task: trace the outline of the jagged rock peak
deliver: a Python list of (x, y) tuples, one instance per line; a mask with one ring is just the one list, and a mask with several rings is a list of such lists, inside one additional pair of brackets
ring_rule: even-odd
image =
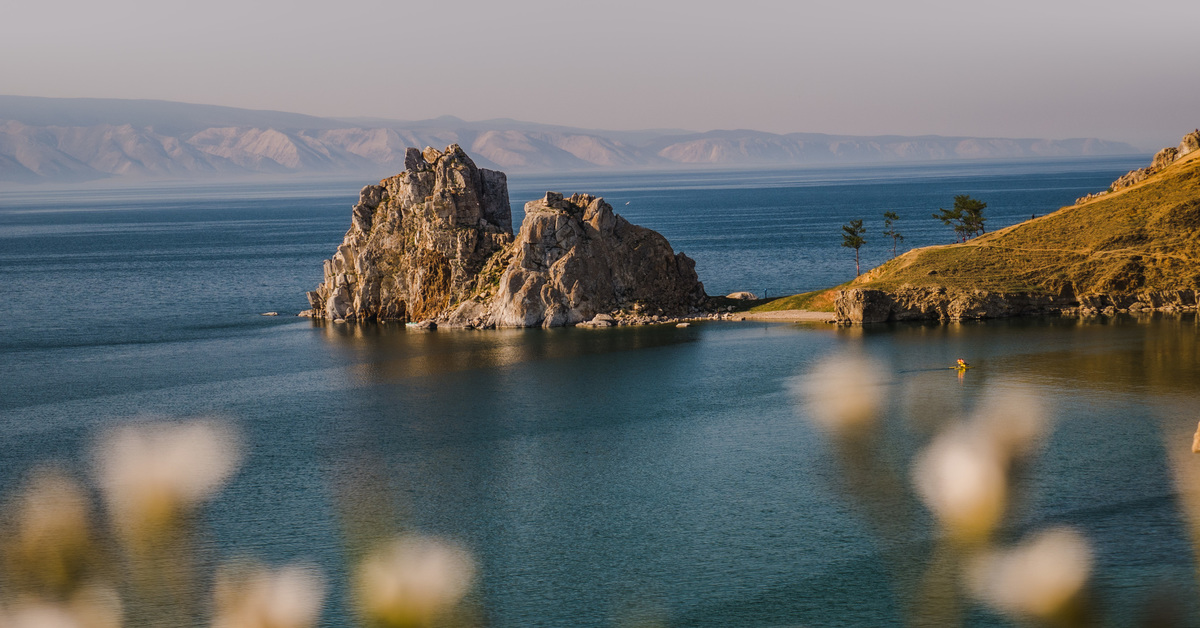
[(359, 202), (352, 209), (352, 225), (332, 259), (326, 261), (323, 282), (308, 295), (314, 317), (336, 320), (417, 320), (435, 317), (475, 292), (479, 272), (495, 252), (505, 249), (513, 240), (510, 208), (505, 173), (478, 168), (458, 145), (450, 145), (445, 151), (409, 149), (406, 154), (406, 171), (361, 190)]

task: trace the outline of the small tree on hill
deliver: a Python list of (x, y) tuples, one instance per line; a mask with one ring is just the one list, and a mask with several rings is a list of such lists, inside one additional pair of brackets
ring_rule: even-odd
[(986, 219), (983, 215), (983, 210), (988, 206), (984, 202), (974, 199), (966, 195), (955, 196), (955, 206), (961, 205), (963, 212), (963, 219), (964, 225), (972, 236), (982, 235), (985, 231), (985, 224)]
[(895, 227), (895, 221), (899, 221), (899, 215), (891, 211), (887, 211), (883, 213), (885, 220), (885, 229), (883, 232), (884, 235), (893, 239), (893, 259), (898, 255), (897, 251), (898, 243), (902, 242), (904, 238)]
[(863, 220), (859, 219), (850, 221), (850, 223), (842, 227), (843, 231), (843, 238), (842, 247), (851, 248), (855, 250), (856, 276), (861, 275), (860, 268), (859, 249), (867, 241), (862, 237), (866, 230), (863, 225)]
[(954, 199), (954, 206), (950, 210), (939, 208), (938, 212), (931, 215), (954, 229), (957, 241), (964, 242), (971, 237), (985, 232), (983, 210), (987, 207), (987, 204), (967, 195), (956, 195)]

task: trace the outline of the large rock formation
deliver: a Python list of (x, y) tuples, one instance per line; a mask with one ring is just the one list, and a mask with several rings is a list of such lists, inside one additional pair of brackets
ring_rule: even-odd
[(563, 195), (549, 191), (543, 199), (526, 203), (523, 223), (508, 266), (500, 278), (490, 309), (490, 320), (499, 326), (526, 327), (572, 325), (592, 319), (596, 315), (631, 307), (656, 314), (685, 315), (696, 311), (706, 300), (702, 285), (698, 280), (694, 261), (681, 253), (675, 254), (667, 240), (655, 231), (634, 225), (614, 213), (612, 207), (601, 198), (579, 194), (564, 199)]
[(308, 296), (314, 317), (351, 320), (421, 320), (435, 317), (476, 292), (480, 272), (493, 256), (513, 243), (511, 215), (505, 174), (477, 167), (461, 148), (453, 144), (444, 151), (407, 149), (404, 172), (363, 189), (352, 213), (352, 225), (332, 259), (325, 262), (323, 282)]
[(513, 238), (505, 174), (477, 167), (456, 144), (444, 151), (408, 149), (405, 172), (363, 190), (352, 214), (352, 225), (333, 258), (325, 263), (324, 282), (308, 295), (312, 308), (306, 315), (333, 320), (373, 320), (432, 321), (443, 325), (482, 327), (520, 327), (573, 325), (624, 309), (655, 315), (679, 316), (697, 312), (707, 299), (690, 258), (674, 252), (664, 236), (620, 218), (602, 198), (578, 194), (568, 198), (553, 192), (525, 206), (526, 215), (517, 238)]

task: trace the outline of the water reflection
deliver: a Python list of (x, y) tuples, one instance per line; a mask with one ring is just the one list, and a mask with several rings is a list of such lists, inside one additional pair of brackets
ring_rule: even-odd
[(588, 355), (640, 350), (695, 342), (699, 339), (703, 325), (680, 328), (669, 325), (640, 326), (603, 329), (564, 328), (547, 329), (443, 330), (434, 331), (412, 330), (396, 323), (324, 324), (314, 322), (326, 342), (357, 363), (361, 375), (374, 381), (429, 376), (471, 369), (500, 369), (524, 362), (577, 358)]
[[(609, 625), (632, 607), (658, 608), (671, 625), (828, 625), (831, 617), (856, 626), (900, 623), (926, 576), (937, 525), (913, 494), (910, 463), (937, 435), (1003, 402), (1014, 391), (1035, 391), (1057, 421), (1012, 486), (1009, 512), (996, 529), (997, 547), (1014, 548), (1032, 533), (1065, 524), (1082, 531), (1095, 551), (1096, 586), (1107, 605), (1137, 610), (1158, 581), (1192, 584), (1192, 549), (1174, 477), (1193, 477), (1200, 456), (1188, 453), (1196, 423), (1197, 323), (1194, 315), (1092, 322), (1047, 319), (947, 325), (897, 325), (849, 329), (750, 322), (594, 330), (409, 331), (401, 325), (290, 325), (269, 336), (260, 361), (232, 360), (224, 346), (195, 348), (186, 361), (241, 368), (219, 382), (183, 382), (162, 368), (146, 372), (147, 390), (88, 406), (106, 420), (130, 407), (174, 408), (180, 415), (218, 407), (242, 422), (247, 464), (213, 506), (211, 521), (218, 544), (280, 565), (312, 558), (328, 579), (327, 625), (347, 625), (355, 615), (346, 605), (349, 570), (377, 542), (412, 531), (470, 551), (479, 577), (468, 604), (485, 610), (490, 625)], [(798, 415), (787, 384), (825, 356), (850, 348), (877, 361), (880, 415), (864, 442), (833, 444)], [(60, 430), (52, 441), (13, 437), (8, 472), (45, 455), (47, 442), (62, 442)], [(962, 616), (968, 625), (1003, 625), (997, 616), (971, 606)], [(53, 419), (51, 409), (36, 408), (20, 416), (22, 425)], [(952, 366), (960, 356), (975, 366), (960, 381)], [(852, 475), (837, 466), (838, 457), (864, 460)], [(851, 491), (879, 496), (865, 508), (855, 507)], [(1165, 448), (1178, 454), (1184, 473), (1170, 466)]]
[(962, 380), (980, 387), (998, 376), (1038, 386), (1065, 385), (1124, 392), (1132, 389), (1160, 393), (1194, 394), (1200, 367), (1200, 348), (1196, 339), (1200, 324), (1196, 313), (1186, 312), (1082, 320), (1073, 318), (1016, 319), (944, 324), (922, 323), (901, 323), (863, 327), (840, 332), (845, 337), (862, 337), (870, 346), (888, 345), (899, 371), (942, 368), (953, 364), (961, 356), (975, 367)]

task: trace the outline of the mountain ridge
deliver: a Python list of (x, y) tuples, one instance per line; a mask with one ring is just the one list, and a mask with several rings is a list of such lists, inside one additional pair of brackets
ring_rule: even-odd
[(294, 113), (164, 101), (84, 98), (70, 99), (0, 95), (0, 182), (80, 181), (113, 177), (163, 178), (304, 173), (379, 175), (403, 170), (405, 147), (459, 144), (468, 149), (482, 167), (518, 172), (656, 168), (814, 165), (818, 164), (1139, 154), (1139, 150), (1127, 144), (1086, 137), (1065, 140), (892, 135), (862, 136), (809, 133), (778, 134), (744, 129), (697, 132), (678, 129), (611, 131), (535, 123), (503, 118), (472, 122), (450, 116), (414, 121), (367, 118), (326, 118)]

